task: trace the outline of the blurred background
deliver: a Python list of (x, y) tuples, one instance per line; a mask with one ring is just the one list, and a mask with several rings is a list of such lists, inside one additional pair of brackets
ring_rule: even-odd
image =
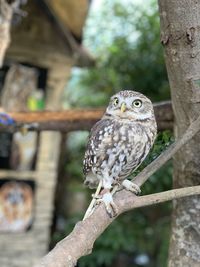
[[(160, 41), (159, 19), (157, 1), (153, 0), (146, 1), (144, 6), (141, 1), (121, 0), (103, 0), (81, 1), (76, 8), (69, 1), (58, 1), (58, 6), (54, 1), (41, 1), (39, 10), (37, 1), (23, 6), (27, 13), (24, 24), (21, 16), (16, 16), (13, 29), (11, 46), (8, 51), (4, 66), (0, 70), (1, 105), (8, 111), (31, 111), (48, 109), (53, 110), (63, 109), (67, 110), (105, 107), (113, 94), (124, 89), (140, 91), (146, 95), (154, 102), (170, 100), (170, 93), (164, 61), (163, 51)], [(42, 228), (34, 226), (34, 218), (40, 220), (39, 225), (43, 225), (41, 218), (48, 217), (48, 221), (45, 225), (45, 248), (53, 248), (57, 242), (70, 233), (76, 222), (82, 218), (91, 198), (92, 191), (83, 186), (82, 161), (89, 131), (70, 131), (53, 136), (49, 133), (30, 133), (24, 136), (20, 133), (12, 134), (1, 133), (0, 160), (1, 169), (6, 171), (0, 173), (0, 177), (3, 181), (0, 190), (6, 183), (20, 180), (22, 187), (26, 186), (26, 190), (33, 201), (29, 202), (29, 217), (20, 229), (16, 229), (16, 223), (9, 228), (11, 232), (23, 231), (27, 234), (29, 229), (36, 231), (39, 236)], [(78, 267), (163, 267), (167, 266), (167, 259), (170, 229), (171, 203), (166, 203), (156, 206), (143, 208), (126, 213), (113, 222), (96, 242), (92, 254), (80, 259), (78, 263)], [(170, 161), (148, 180), (142, 188), (142, 194), (149, 194), (167, 190), (172, 187), (172, 167)], [(173, 135), (170, 128), (159, 133), (153, 149), (148, 157), (133, 176), (153, 160), (168, 146), (173, 142)], [(29, 77), (29, 93), (15, 97), (20, 105), (16, 110), (16, 103), (9, 103), (17, 87), (12, 90), (12, 80), (17, 81), (20, 89), (24, 83), (27, 93), (27, 82), (23, 81)], [(37, 188), (43, 190), (49, 186), (51, 192), (50, 199), (50, 204), (40, 200)], [(0, 214), (0, 227), (6, 238), (8, 229), (1, 225), (1, 217), (6, 216)], [(60, 148), (55, 157), (51, 158), (56, 146)], [(41, 170), (47, 173), (45, 179), (39, 177)], [(47, 168), (50, 174), (49, 179), (53, 176), (51, 185), (48, 179)], [(48, 216), (44, 216), (45, 208), (49, 211)], [(27, 38), (26, 42), (20, 43), (21, 38)], [(41, 209), (41, 214), (38, 218), (37, 211)], [(48, 22), (44, 19), (44, 13), (48, 18)], [(55, 147), (51, 145), (53, 139)], [(42, 199), (46, 199), (46, 192)], [(50, 22), (54, 25), (53, 31)], [(39, 252), (38, 257), (44, 254)], [(35, 175), (38, 170), (37, 180)]]
[[(163, 51), (160, 41), (159, 19), (157, 1), (151, 0), (142, 5), (142, 1), (122, 1), (118, 0), (108, 1), (102, 0), (100, 1), (92, 1), (84, 30), (84, 36), (83, 43), (96, 58), (96, 65), (92, 68), (73, 68), (71, 74), (69, 82), (66, 86), (64, 104), (65, 108), (106, 106), (110, 96), (122, 89), (132, 89), (144, 93), (154, 102), (170, 99), (169, 86), (164, 61)], [(79, 260), (79, 266), (146, 266), (151, 267), (167, 266), (167, 257), (170, 225), (171, 203), (166, 203), (161, 205), (135, 210), (123, 215), (113, 223), (97, 241), (92, 254)], [(67, 138), (66, 144), (65, 173), (66, 189), (65, 200), (58, 200), (57, 205), (62, 207), (57, 215), (57, 221), (52, 243), (71, 231), (74, 224), (77, 220), (82, 218), (85, 209), (90, 198), (90, 192), (82, 186), (82, 160), (88, 132), (71, 132)], [(142, 194), (148, 194), (170, 189), (172, 185), (171, 164), (170, 162), (151, 178), (142, 188)], [(159, 132), (156, 143), (151, 154), (140, 169), (141, 169), (153, 159), (172, 142), (173, 138), (170, 131)], [(87, 193), (87, 201), (82, 201)], [(61, 205), (66, 202), (67, 207)]]

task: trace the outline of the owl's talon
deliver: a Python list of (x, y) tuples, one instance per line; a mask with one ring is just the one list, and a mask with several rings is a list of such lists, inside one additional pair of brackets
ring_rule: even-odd
[(118, 209), (115, 203), (114, 202), (110, 202), (112, 203), (109, 203), (106, 207), (107, 212), (110, 218), (116, 217), (118, 214)]
[(136, 184), (132, 182), (127, 179), (125, 179), (122, 183), (123, 187), (127, 190), (132, 192), (137, 195), (138, 195), (142, 192), (141, 191), (140, 187)]
[(111, 193), (110, 192), (108, 193), (103, 194), (102, 198), (98, 199), (96, 203), (97, 204), (99, 204), (103, 202), (105, 206), (107, 212), (110, 218), (116, 217), (118, 214), (118, 209), (116, 205), (113, 200)]
[(98, 200), (101, 198), (101, 195), (95, 195), (95, 193), (91, 195), (93, 199)]

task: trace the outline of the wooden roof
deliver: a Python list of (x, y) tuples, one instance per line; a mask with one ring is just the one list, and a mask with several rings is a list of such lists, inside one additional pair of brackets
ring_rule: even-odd
[(76, 38), (81, 39), (82, 35), (82, 30), (86, 19), (89, 6), (89, 0), (80, 0), (76, 1), (72, 0), (43, 0), (49, 8), (51, 11), (57, 18), (62, 25), (64, 27), (68, 28), (70, 31)]
[(37, 0), (38, 4), (40, 4), (43, 8), (46, 13), (57, 28), (59, 33), (63, 36), (66, 43), (76, 55), (77, 61), (76, 65), (81, 67), (84, 66), (92, 66), (95, 64), (95, 60), (85, 47), (81, 46), (82, 39), (82, 35), (83, 29), (88, 12), (91, 0), (55, 0), (57, 1), (51, 0)]
[(11, 44), (7, 52), (7, 61), (11, 60), (14, 58), (21, 62), (27, 62), (33, 64), (39, 65), (46, 68), (53, 63), (59, 62), (65, 65), (72, 61), (74, 65), (81, 67), (86, 67), (94, 66), (95, 62), (94, 58), (82, 44), (82, 35), (84, 24), (87, 16), (90, 0), (55, 0), (57, 1), (49, 0), (34, 0), (28, 2), (23, 8), (27, 14), (27, 16), (23, 17), (21, 22), (12, 27), (11, 32)]

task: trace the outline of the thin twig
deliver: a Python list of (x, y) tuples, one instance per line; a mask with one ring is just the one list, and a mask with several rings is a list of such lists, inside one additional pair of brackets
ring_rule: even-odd
[(134, 209), (136, 208), (148, 206), (161, 203), (172, 200), (181, 198), (200, 194), (200, 186), (190, 186), (192, 187), (188, 187), (182, 188), (169, 190), (164, 192), (158, 193), (142, 196), (136, 197), (132, 200), (128, 199), (128, 201), (124, 201), (123, 206), (123, 211), (124, 213), (124, 208), (126, 208), (126, 210)]

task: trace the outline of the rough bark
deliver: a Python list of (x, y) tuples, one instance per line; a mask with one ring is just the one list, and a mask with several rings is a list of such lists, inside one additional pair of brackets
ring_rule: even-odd
[[(200, 105), (200, 20), (200, 1), (194, 0), (168, 0), (164, 1), (158, 0), (159, 4), (161, 25), (161, 41), (164, 46), (167, 70), (171, 89), (172, 101), (175, 119), (175, 136), (179, 138), (191, 122), (199, 115)], [(172, 221), (172, 232), (169, 253), (169, 267), (175, 267), (190, 266), (195, 267), (200, 266), (200, 214), (199, 195), (188, 199), (178, 200), (174, 201)], [(174, 158), (174, 188), (181, 187), (198, 185), (200, 182), (200, 135), (198, 134), (182, 149), (178, 152)]]

